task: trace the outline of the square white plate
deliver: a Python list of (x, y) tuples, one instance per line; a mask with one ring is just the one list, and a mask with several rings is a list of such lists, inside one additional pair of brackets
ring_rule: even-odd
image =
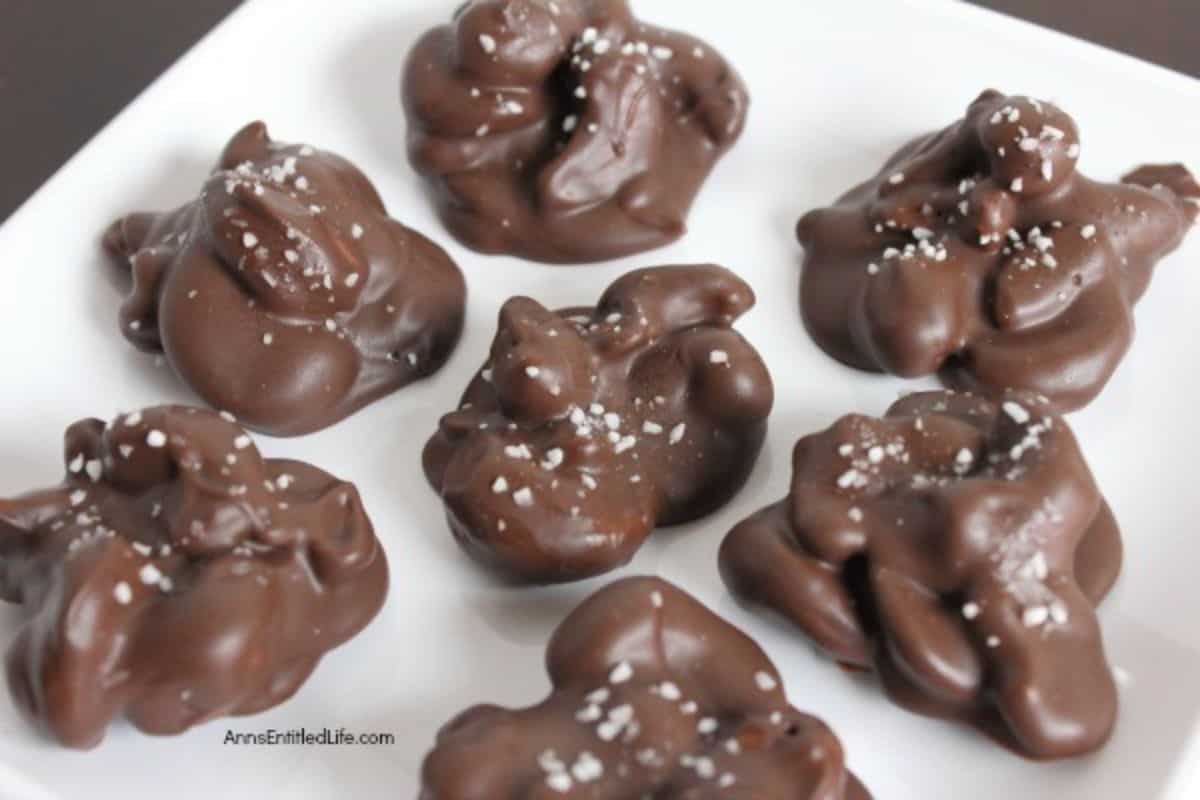
[[(259, 440), (267, 455), (302, 457), (358, 484), (392, 564), (393, 586), (386, 608), (364, 634), (329, 656), (294, 700), (262, 715), (208, 724), (175, 738), (149, 738), (118, 722), (101, 748), (85, 755), (62, 750), (33, 735), (0, 692), (0, 798), (414, 797), (420, 762), (442, 721), (478, 700), (523, 705), (543, 696), (542, 650), (549, 631), (578, 600), (618, 574), (655, 572), (674, 580), (757, 637), (782, 668), (793, 703), (825, 718), (840, 734), (853, 767), (878, 798), (1035, 798), (1113, 800), (1199, 796), (1184, 774), (1200, 759), (1200, 546), (1195, 461), (1200, 432), (1196, 307), (1200, 302), (1200, 234), (1163, 264), (1138, 312), (1139, 337), (1106, 393), (1071, 421), (1123, 526), (1128, 550), (1124, 574), (1101, 614), (1112, 661), (1128, 673), (1116, 735), (1102, 754), (1060, 765), (1030, 764), (956, 725), (911, 715), (890, 704), (870, 681), (849, 678), (788, 630), (745, 613), (727, 597), (714, 566), (718, 543), (735, 521), (785, 493), (793, 441), (851, 410), (880, 414), (899, 392), (927, 385), (852, 372), (822, 355), (801, 329), (796, 299), (800, 251), (791, 231), (797, 218), (875, 171), (887, 155), (910, 136), (948, 124), (986, 86), (1058, 100), (1084, 131), (1082, 170), (1108, 180), (1142, 161), (1182, 160), (1200, 169), (1200, 83), (1084, 43), (961, 4), (928, 0), (845, 0), (833, 3), (637, 1), (646, 20), (688, 30), (712, 42), (744, 73), (753, 97), (749, 128), (698, 197), (685, 239), (662, 251), (599, 266), (563, 268), (477, 255), (457, 245), (439, 226), (406, 159), (397, 81), (406, 52), (420, 32), (449, 18), (458, 0), (253, 1), (235, 13), (129, 107), (0, 229), (0, 359), (9, 372), (0, 396), (0, 496), (54, 483), (61, 477), (60, 435), (72, 420), (168, 401), (195, 401), (166, 370), (125, 344), (116, 327), (119, 292), (110, 280), (97, 239), (107, 223), (128, 210), (170, 207), (191, 199), (227, 138), (245, 122), (263, 117), (279, 139), (310, 142), (349, 156), (376, 182), (393, 215), (440, 241), (463, 267), (471, 290), (466, 334), (453, 360), (434, 378), (389, 397), (330, 430), (296, 440)], [(653, 537), (627, 569), (602, 579), (546, 591), (499, 588), (457, 552), (418, 464), (420, 448), (486, 354), (499, 304), (511, 294), (526, 293), (552, 306), (592, 303), (613, 278), (633, 266), (700, 261), (729, 265), (755, 286), (760, 304), (739, 326), (774, 371), (778, 398), (769, 441), (750, 484), (733, 503), (705, 521)], [(299, 727), (394, 732), (398, 743), (388, 747), (234, 747), (221, 744), (227, 729), (245, 732)], [(11, 639), (21, 614), (0, 610), (0, 639)]]

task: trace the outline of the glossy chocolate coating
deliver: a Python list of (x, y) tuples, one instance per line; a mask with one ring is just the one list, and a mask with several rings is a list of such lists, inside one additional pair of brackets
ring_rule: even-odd
[(712, 265), (659, 267), (626, 273), (607, 289), (596, 308), (549, 311), (532, 299), (517, 296), (503, 306), (490, 358), (464, 394), (460, 409), (445, 416), (423, 453), (426, 475), (444, 499), (451, 530), (469, 554), (512, 578), (535, 582), (568, 581), (599, 574), (627, 562), (656, 525), (678, 524), (701, 517), (725, 503), (745, 483), (761, 447), (773, 398), (772, 381), (758, 353), (730, 326), (755, 303), (752, 289), (728, 270)]
[(928, 392), (900, 399), (881, 420), (852, 414), (795, 445), (791, 494), (735, 527), (720, 548), (720, 568), (727, 585), (739, 598), (778, 611), (844, 666), (876, 669), (889, 696), (918, 713), (972, 720), (1024, 754), (1045, 759), (1080, 755), (1104, 745), (1116, 719), (1117, 695), (1094, 609), (1116, 579), (1121, 563), (1120, 533), (1065, 422), (1049, 414), (1044, 399), (1010, 392), (1001, 403), (949, 392)]
[(447, 360), (462, 330), (466, 289), (460, 270), (436, 244), (388, 217), (374, 187), (356, 167), (332, 153), (270, 141), (264, 124), (254, 122), (231, 140), (197, 200), (169, 214), (133, 214), (116, 222), (105, 235), (104, 246), (132, 272), (132, 289), (120, 312), (121, 330), (137, 348), (164, 354), (181, 378), (214, 408), (230, 411), (245, 425), (275, 435), (299, 435), (329, 426), (370, 402), (437, 370)]
[(914, 141), (895, 155), (878, 175), (850, 191), (832, 207), (809, 212), (799, 223), (798, 235), (806, 250), (800, 293), (802, 312), (810, 334), (827, 353), (853, 367), (911, 377), (939, 372), (947, 386), (995, 396), (1010, 388), (1040, 392), (1058, 412), (1083, 407), (1101, 391), (1129, 346), (1133, 331), (1132, 307), (1145, 291), (1156, 262), (1178, 246), (1197, 217), (1200, 187), (1181, 165), (1142, 168), (1115, 184), (1093, 182), (1076, 171), (1080, 136), (1073, 120), (1053, 104), (987, 91), (969, 107), (966, 118), (938, 133)]
[(65, 441), (66, 479), (58, 486), (0, 502), (0, 596), (23, 607), (28, 618), (7, 654), (7, 679), (15, 702), (38, 726), (66, 747), (89, 748), (99, 744), (110, 721), (121, 713), (147, 734), (173, 734), (218, 716), (254, 713), (287, 700), (309, 676), (324, 653), (353, 637), (375, 616), (384, 601), (388, 580), (387, 561), (354, 487), (304, 462), (264, 459), (239, 426), (211, 411), (166, 405), (119, 417), (108, 426), (92, 418), (70, 426)]
[(422, 800), (510, 800), (567, 796), (597, 798), (787, 798), (797, 800), (869, 800), (869, 795), (846, 768), (840, 741), (822, 721), (789, 706), (778, 671), (756, 643), (672, 584), (656, 578), (630, 578), (611, 584), (590, 597), (564, 620), (549, 643), (546, 659), (553, 691), (541, 704), (515, 711), (487, 704), (468, 709), (444, 727), (422, 770)]
[(734, 144), (745, 123), (749, 95), (739, 76), (711, 47), (687, 35), (643, 24), (634, 18), (625, 0), (474, 0), (460, 9), (452, 23), (427, 32), (410, 53), (404, 74), (402, 95), (409, 123), (408, 150), (413, 167), (429, 181), (444, 224), (466, 245), (488, 253), (508, 253), (543, 262), (576, 263), (615, 258), (667, 244), (685, 233), (685, 218), (695, 195), (720, 156)]

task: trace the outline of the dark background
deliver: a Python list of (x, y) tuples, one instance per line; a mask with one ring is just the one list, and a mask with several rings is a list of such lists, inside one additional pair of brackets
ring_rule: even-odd
[[(113, 116), (240, 1), (236, 0), (0, 0), (0, 222), (4, 219)], [(970, 0), (976, 4), (1004, 11), (1200, 77), (1200, 0)]]

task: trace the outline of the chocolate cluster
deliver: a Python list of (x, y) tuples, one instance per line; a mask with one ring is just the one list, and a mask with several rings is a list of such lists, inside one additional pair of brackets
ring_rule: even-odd
[(1074, 410), (1090, 402), (1103, 388), (1129, 346), (1133, 332), (1132, 307), (1146, 289), (1156, 262), (1178, 246), (1197, 217), (1200, 187), (1182, 165), (1143, 167), (1116, 184), (1092, 182), (1077, 170), (1081, 142), (1074, 120), (1051, 103), (988, 91), (971, 104), (964, 119), (938, 133), (914, 141), (892, 157), (878, 175), (848, 192), (833, 206), (806, 214), (797, 228), (805, 253), (800, 295), (805, 324), (821, 348), (853, 367), (910, 377), (938, 373), (949, 387), (996, 395), (1010, 388), (1038, 392), (1058, 411)]
[(382, 607), (388, 584), (387, 562), (355, 488), (304, 462), (263, 459), (251, 439), (226, 414), (169, 405), (120, 416), (108, 425), (91, 418), (70, 426), (65, 440), (66, 479), (58, 486), (0, 502), (0, 597), (22, 606), (27, 618), (7, 654), (9, 688), (20, 709), (60, 744), (85, 749), (99, 744), (111, 719), (122, 714), (147, 734), (172, 734), (218, 716), (253, 713), (278, 704), (298, 690), (325, 653), (358, 633)]
[(422, 800), (550, 798), (558, 795), (671, 799), (733, 797), (809, 800), (869, 800), (869, 794), (846, 768), (840, 741), (822, 721), (789, 706), (778, 671), (755, 642), (670, 583), (654, 578), (631, 578), (614, 583), (593, 595), (564, 620), (549, 643), (546, 659), (553, 690), (541, 704), (515, 711), (487, 704), (468, 709), (444, 727), (422, 768)]
[(132, 274), (132, 288), (119, 313), (122, 332), (139, 349), (163, 353), (182, 379), (212, 407), (232, 412), (247, 426), (276, 435), (296, 435), (326, 427), (382, 396), (437, 370), (446, 360), (461, 334), (466, 286), (458, 268), (436, 244), (388, 217), (376, 190), (359, 170), (339, 156), (304, 145), (286, 145), (271, 141), (263, 124), (254, 122), (234, 136), (197, 200), (165, 214), (137, 213), (117, 221), (106, 234), (104, 245)]
[(726, 583), (737, 596), (780, 613), (842, 665), (877, 670), (885, 690), (898, 703), (920, 713), (971, 720), (1024, 754), (1039, 758), (1058, 758), (1090, 752), (1105, 743), (1116, 717), (1117, 694), (1094, 609), (1118, 577), (1122, 552), (1119, 531), (1065, 422), (1049, 413), (1045, 399), (1011, 392), (998, 402), (950, 392), (928, 392), (901, 399), (880, 419), (851, 415), (795, 445), (790, 495), (736, 526), (720, 548), (720, 568)]
[(513, 254), (539, 261), (569, 263), (610, 259), (664, 245), (683, 234), (689, 206), (717, 160), (733, 145), (744, 127), (749, 95), (739, 76), (711, 47), (689, 36), (643, 24), (633, 16), (625, 0), (473, 0), (459, 10), (452, 23), (429, 31), (410, 53), (402, 82), (410, 161), (429, 182), (444, 223), (466, 245), (485, 252)]
[(746, 482), (762, 444), (773, 399), (773, 383), (757, 351), (730, 326), (755, 303), (752, 289), (732, 273), (718, 266), (674, 266), (637, 270), (621, 277), (607, 289), (596, 307), (550, 311), (528, 297), (515, 297), (504, 304), (489, 359), (465, 391), (459, 410), (446, 415), (423, 453), (427, 477), (444, 500), (452, 532), (470, 555), (512, 577), (533, 582), (568, 581), (602, 573), (628, 561), (656, 525), (672, 525), (696, 519), (724, 504)]

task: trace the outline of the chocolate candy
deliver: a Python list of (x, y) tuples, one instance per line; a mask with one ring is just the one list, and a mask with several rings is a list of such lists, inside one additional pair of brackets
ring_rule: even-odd
[(745, 482), (761, 448), (773, 399), (773, 383), (759, 355), (730, 325), (755, 303), (752, 289), (732, 273), (718, 266), (674, 266), (639, 270), (624, 275), (608, 288), (595, 308), (551, 311), (525, 296), (510, 299), (502, 308), (489, 360), (467, 388), (459, 410), (446, 415), (423, 453), (427, 477), (445, 501), (450, 528), (468, 554), (515, 579), (537, 582), (569, 581), (599, 574), (627, 562), (656, 525), (673, 525), (696, 519), (723, 505)]
[(309, 147), (271, 142), (264, 125), (255, 122), (233, 137), (197, 201), (165, 214), (134, 214), (117, 221), (105, 235), (105, 247), (129, 267), (134, 284), (120, 314), (122, 332), (137, 348), (163, 353), (180, 376), (210, 405), (235, 413), (245, 425), (276, 435), (301, 434), (329, 426), (372, 401), (439, 369), (455, 346), (464, 320), (465, 284), (457, 267), (437, 245), (388, 217), (376, 190), (360, 171), (341, 157)]
[(852, 414), (795, 445), (791, 494), (735, 527), (720, 548), (720, 569), (735, 595), (779, 612), (844, 666), (877, 669), (885, 690), (897, 703), (920, 713), (972, 720), (1023, 753), (1042, 759), (1079, 755), (1102, 746), (1114, 725), (1117, 697), (1094, 609), (1116, 579), (1122, 559), (1119, 531), (1065, 422), (1049, 414), (1046, 400), (1011, 392), (998, 402), (947, 392), (928, 392), (901, 399), (880, 420)]
[(629, 578), (610, 585), (590, 597), (562, 622), (548, 645), (546, 660), (553, 690), (543, 703), (516, 711), (485, 704), (467, 710), (445, 726), (422, 768), (422, 800), (549, 798), (564, 794), (602, 798), (703, 798), (716, 797), (795, 798), (799, 800), (869, 800), (869, 795), (845, 766), (841, 743), (823, 722), (788, 705), (779, 673), (756, 643), (672, 584), (653, 578)]
[(744, 125), (749, 96), (739, 76), (711, 47), (689, 36), (645, 25), (634, 18), (625, 0), (474, 0), (459, 10), (452, 23), (427, 32), (410, 53), (403, 77), (403, 101), (409, 124), (408, 145), (411, 164), (429, 181), (445, 225), (466, 245), (488, 253), (509, 253), (544, 262), (573, 263), (611, 259), (667, 244), (682, 235), (691, 202), (719, 157), (734, 144)]
[(1145, 291), (1156, 262), (1178, 246), (1197, 216), (1200, 186), (1180, 165), (1141, 168), (1116, 185), (1093, 182), (1076, 171), (1080, 136), (1073, 120), (1053, 104), (988, 91), (971, 105), (964, 120), (900, 149), (877, 176), (850, 191), (832, 207), (811, 212), (800, 221), (797, 231), (806, 251), (800, 294), (802, 312), (809, 331), (825, 352), (853, 367), (911, 377), (939, 372), (946, 385), (996, 396), (1011, 387), (1044, 394), (1057, 412), (1076, 409), (1090, 402), (1102, 389), (1130, 345), (1133, 329), (1132, 307)]
[(304, 462), (263, 459), (247, 434), (226, 416), (185, 406), (165, 406), (121, 416), (108, 425), (91, 418), (70, 426), (65, 441), (66, 478), (59, 486), (0, 502), (0, 596), (23, 607), (28, 618), (7, 654), (7, 679), (16, 704), (53, 738), (70, 747), (88, 748), (99, 744), (110, 721), (122, 712), (145, 733), (170, 734), (222, 715), (255, 713), (284, 701), (300, 688), (325, 652), (353, 637), (375, 616), (384, 601), (388, 580), (387, 562), (354, 487)]

